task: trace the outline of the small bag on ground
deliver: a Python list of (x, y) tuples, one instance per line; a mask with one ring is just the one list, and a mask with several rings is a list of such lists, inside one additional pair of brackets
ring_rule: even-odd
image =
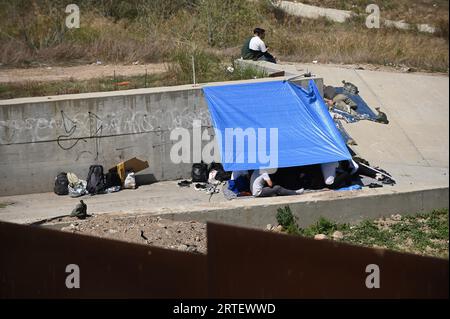
[(55, 179), (54, 192), (58, 195), (67, 195), (69, 192), (68, 188), (69, 182), (67, 177), (67, 173), (63, 172), (60, 172)]
[(127, 189), (134, 189), (136, 188), (135, 173), (133, 172), (129, 172), (126, 177), (124, 183), (124, 188)]

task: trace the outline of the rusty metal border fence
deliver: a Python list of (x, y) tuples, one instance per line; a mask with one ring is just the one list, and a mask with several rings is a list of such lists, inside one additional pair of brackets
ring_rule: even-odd
[[(401, 253), (382, 249), (369, 248), (331, 241), (319, 241), (313, 239), (222, 225), (208, 224), (208, 263), (209, 295), (220, 298), (272, 298), (276, 299), (307, 298), (448, 298), (448, 260)], [(380, 287), (369, 289), (366, 284), (366, 279), (373, 272), (366, 272), (367, 265), (377, 265), (379, 269)]]
[[(177, 298), (181, 297), (202, 298), (207, 297), (206, 284), (206, 255), (192, 254), (149, 246), (69, 233), (32, 226), (0, 223), (0, 298)], [(70, 264), (77, 264), (80, 270), (80, 288), (67, 289), (65, 282), (67, 277), (66, 266)]]
[[(309, 298), (448, 298), (448, 260), (406, 254), (385, 250), (361, 247), (330, 241), (316, 241), (311, 239), (221, 224), (207, 223), (208, 255), (196, 254), (64, 232), (42, 228), (0, 222), (0, 298), (231, 298), (236, 299), (281, 298), (286, 299)], [(77, 264), (80, 269), (80, 289), (68, 289), (64, 283), (68, 275), (65, 271), (67, 264)], [(380, 288), (369, 289), (366, 285), (366, 265), (378, 265), (380, 272)]]

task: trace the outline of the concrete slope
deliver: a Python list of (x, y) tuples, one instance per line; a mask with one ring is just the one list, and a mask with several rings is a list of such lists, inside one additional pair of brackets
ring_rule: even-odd
[[(386, 186), (380, 189), (366, 189), (354, 192), (326, 192), (279, 198), (249, 199), (226, 201), (221, 194), (214, 196), (210, 202), (206, 194), (179, 188), (175, 182), (165, 182), (143, 187), (135, 191), (124, 191), (119, 193), (85, 198), (91, 211), (97, 213), (127, 213), (163, 215), (176, 219), (216, 220), (251, 226), (275, 222), (276, 209), (288, 204), (300, 218), (300, 224), (305, 225), (322, 216), (341, 221), (357, 221), (364, 218), (377, 217), (394, 213), (415, 213), (419, 211), (448, 207), (449, 117), (449, 77), (423, 74), (412, 74), (359, 70), (341, 66), (295, 64), (291, 65), (269, 65), (273, 69), (285, 70), (287, 74), (300, 74), (308, 70), (324, 79), (325, 84), (339, 86), (342, 80), (351, 81), (359, 87), (361, 95), (372, 108), (380, 106), (391, 122), (387, 125), (366, 121), (344, 125), (358, 144), (353, 150), (373, 164), (388, 170), (398, 182), (394, 187)], [(16, 203), (0, 210), (0, 220), (23, 222), (69, 213), (79, 200), (48, 193), (3, 197), (0, 201)], [(257, 63), (263, 68), (265, 63)]]
[(283, 70), (288, 74), (301, 74), (308, 71), (323, 79), (325, 85), (342, 86), (342, 80), (351, 82), (358, 86), (361, 95), (371, 108), (380, 107), (382, 111), (386, 113), (390, 121), (388, 125), (365, 121), (350, 124), (344, 123), (346, 129), (359, 145), (351, 147), (361, 156), (367, 159), (372, 165), (381, 166), (394, 174), (400, 185), (415, 187), (448, 187), (449, 147), (449, 76), (418, 73), (401, 73), (382, 71), (359, 70), (355, 68), (344, 66), (313, 64), (280, 64), (276, 65), (265, 62), (244, 62), (273, 70)]

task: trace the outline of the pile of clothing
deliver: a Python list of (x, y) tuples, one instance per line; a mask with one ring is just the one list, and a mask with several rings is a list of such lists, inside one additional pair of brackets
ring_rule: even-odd
[(123, 179), (119, 175), (116, 171), (110, 171), (104, 174), (103, 167), (102, 165), (91, 165), (89, 171), (85, 180), (81, 179), (75, 174), (71, 172), (60, 172), (55, 179), (54, 193), (58, 195), (68, 195), (74, 198), (86, 195), (91, 195), (104, 194), (116, 192), (122, 189), (134, 189), (137, 187), (135, 177), (135, 173), (132, 171), (127, 171)]
[(343, 87), (324, 86), (324, 99), (328, 107), (330, 113), (336, 124), (336, 126), (341, 133), (345, 141), (349, 145), (356, 145), (355, 141), (345, 130), (340, 120), (343, 120), (347, 123), (353, 123), (362, 120), (368, 120), (383, 124), (388, 124), (389, 122), (385, 113), (381, 111), (380, 107), (375, 108), (378, 114), (375, 114), (359, 94), (359, 90), (357, 86), (344, 80), (343, 82)]
[(217, 163), (213, 162), (209, 165), (202, 162), (193, 164), (191, 174), (191, 180), (184, 180), (179, 182), (177, 186), (184, 187), (189, 187), (194, 183), (194, 189), (198, 191), (205, 191), (207, 194), (212, 195), (220, 192), (220, 185), (227, 181), (231, 179), (231, 172), (226, 172), (223, 167), (221, 163)]

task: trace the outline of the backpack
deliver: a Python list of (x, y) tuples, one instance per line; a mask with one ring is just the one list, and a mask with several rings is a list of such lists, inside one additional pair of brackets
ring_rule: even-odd
[(60, 172), (55, 179), (54, 192), (58, 195), (67, 195), (69, 192), (68, 188), (69, 182), (67, 177), (67, 173), (63, 172)]
[(344, 84), (343, 88), (344, 92), (349, 94), (356, 95), (359, 93), (358, 87), (352, 83), (350, 82), (346, 82), (345, 80), (341, 82)]
[(72, 211), (70, 215), (70, 216), (79, 218), (80, 219), (84, 219), (88, 216), (87, 213), (87, 205), (82, 201), (84, 200), (80, 200), (80, 203), (76, 205), (76, 206)]
[(89, 169), (89, 172), (87, 178), (87, 185), (86, 189), (89, 193), (90, 194), (98, 194), (103, 192), (105, 188), (106, 184), (105, 183), (105, 178), (103, 172), (103, 166), (99, 165), (91, 165)]
[(204, 182), (206, 183), (208, 179), (208, 165), (202, 162), (200, 163), (194, 163), (192, 166), (191, 176), (192, 178), (192, 182)]
[(209, 165), (208, 172), (212, 172), (210, 171), (215, 170), (217, 171), (217, 173), (214, 178), (218, 181), (223, 182), (231, 179), (232, 172), (228, 172), (224, 171), (223, 165), (221, 163), (217, 163), (213, 162)]
[(116, 186), (122, 186), (122, 182), (118, 174), (119, 173), (112, 171), (114, 172), (107, 172), (105, 176), (105, 188), (107, 189)]

